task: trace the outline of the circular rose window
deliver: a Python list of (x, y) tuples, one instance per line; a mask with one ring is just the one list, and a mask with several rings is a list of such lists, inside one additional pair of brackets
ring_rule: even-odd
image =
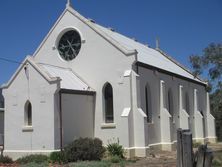
[(73, 60), (78, 54), (81, 48), (81, 38), (78, 32), (74, 30), (70, 30), (63, 34), (63, 35), (60, 39), (58, 45), (58, 50), (60, 55), (64, 60), (69, 61)]

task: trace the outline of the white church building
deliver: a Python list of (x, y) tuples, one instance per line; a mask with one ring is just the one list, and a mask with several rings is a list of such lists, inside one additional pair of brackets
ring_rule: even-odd
[(48, 153), (64, 148), (67, 144), (80, 137), (99, 137), (105, 146), (110, 139), (117, 138), (127, 151), (128, 156), (145, 157), (150, 147), (164, 150), (171, 150), (176, 142), (176, 128), (191, 129), (194, 141), (208, 141), (212, 142), (216, 141), (214, 117), (210, 114), (209, 95), (206, 89), (207, 83), (195, 76), (189, 71), (159, 49), (153, 49), (132, 39), (120, 34), (113, 29), (100, 26), (91, 19), (87, 19), (74, 10), (68, 1), (65, 9), (33, 55), (27, 56), (23, 62), (8, 82), (2, 86), (4, 99), (4, 144), (4, 154), (15, 158), (30, 153)]

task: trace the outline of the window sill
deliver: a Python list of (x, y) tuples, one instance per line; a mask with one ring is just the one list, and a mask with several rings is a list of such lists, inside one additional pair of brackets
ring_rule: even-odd
[(23, 132), (33, 132), (33, 126), (23, 126), (22, 129)]
[(111, 129), (116, 128), (116, 124), (114, 123), (103, 123), (102, 125), (101, 123), (101, 128), (104, 129)]

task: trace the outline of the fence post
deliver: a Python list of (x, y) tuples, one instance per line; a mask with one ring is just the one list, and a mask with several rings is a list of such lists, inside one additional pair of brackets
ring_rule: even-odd
[(205, 153), (205, 156), (204, 167), (211, 167), (212, 166), (213, 154), (212, 150), (208, 148)]
[(206, 149), (206, 145), (202, 145), (198, 147), (197, 158), (197, 162), (196, 167), (204, 167), (204, 154)]
[(182, 155), (181, 157), (182, 149), (182, 129), (180, 128), (178, 129), (177, 130), (177, 167), (182, 167)]
[(192, 154), (193, 156), (192, 145), (192, 133), (189, 131), (190, 132), (186, 131), (184, 133), (183, 131), (182, 138), (182, 142), (183, 140), (182, 146), (183, 148), (182, 153), (183, 159), (182, 157), (183, 161), (183, 167), (192, 167), (193, 165), (193, 161), (192, 156), (193, 158)]

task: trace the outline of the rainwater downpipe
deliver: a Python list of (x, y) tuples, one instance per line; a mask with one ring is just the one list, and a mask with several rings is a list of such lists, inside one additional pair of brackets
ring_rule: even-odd
[(62, 93), (60, 89), (59, 94), (59, 108), (60, 122), (60, 150), (63, 151), (63, 134), (62, 119)]

